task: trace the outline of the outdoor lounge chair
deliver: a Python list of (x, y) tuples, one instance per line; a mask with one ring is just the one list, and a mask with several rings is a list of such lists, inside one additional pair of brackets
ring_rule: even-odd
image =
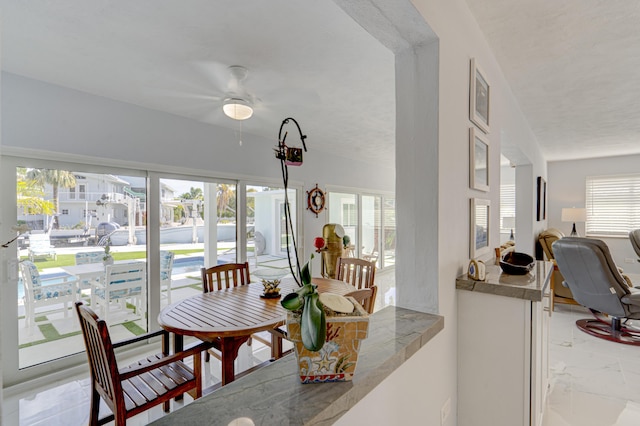
[[(42, 279), (36, 266), (32, 261), (24, 260), (19, 265), (25, 292), (24, 298), (25, 314), (25, 326), (27, 327), (35, 325), (36, 309), (44, 306), (53, 307), (58, 305), (58, 309), (49, 309), (50, 312), (62, 310), (67, 318), (69, 309), (73, 307), (72, 304), (76, 299), (77, 291), (77, 280), (70, 277), (60, 278)], [(55, 282), (55, 284), (47, 284), (47, 283)]]
[(33, 262), (36, 257), (52, 257), (55, 261), (57, 258), (55, 249), (50, 242), (50, 238), (48, 234), (29, 234), (29, 247), (28, 252), (29, 260)]
[(146, 264), (143, 262), (132, 262), (128, 263), (107, 265), (104, 279), (99, 281), (91, 280), (92, 292), (92, 304), (95, 300), (95, 306), (101, 308), (101, 316), (107, 323), (111, 314), (111, 306), (115, 303), (120, 305), (121, 310), (125, 311), (127, 299), (133, 304), (136, 310), (136, 314), (144, 318), (146, 311)]

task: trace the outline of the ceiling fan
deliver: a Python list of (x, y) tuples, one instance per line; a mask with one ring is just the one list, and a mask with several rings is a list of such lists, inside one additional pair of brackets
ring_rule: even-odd
[(248, 77), (248, 71), (245, 67), (238, 65), (233, 65), (228, 68), (232, 78), (231, 79), (229, 85), (229, 90), (223, 104), (223, 111), (227, 117), (237, 120), (244, 120), (250, 118), (253, 114), (253, 97), (249, 95), (243, 87), (242, 82)]

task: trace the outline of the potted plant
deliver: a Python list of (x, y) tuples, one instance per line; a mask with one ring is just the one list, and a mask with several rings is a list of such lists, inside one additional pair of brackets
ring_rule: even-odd
[(103, 262), (104, 265), (112, 265), (114, 262), (114, 260), (110, 253), (110, 242), (111, 244), (110, 238), (108, 238), (104, 249)]
[(315, 285), (311, 281), (311, 269), (309, 260), (301, 270), (302, 286), (296, 291), (285, 296), (281, 302), (282, 306), (289, 311), (287, 315), (287, 325), (288, 337), (293, 343), (299, 367), (300, 379), (302, 383), (335, 382), (351, 380), (355, 371), (361, 340), (367, 337), (369, 319), (365, 310), (353, 299), (330, 293), (319, 294)]

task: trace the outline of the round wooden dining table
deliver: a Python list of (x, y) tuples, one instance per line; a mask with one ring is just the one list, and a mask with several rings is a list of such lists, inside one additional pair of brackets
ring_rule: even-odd
[[(158, 323), (164, 329), (175, 334), (174, 341), (174, 348), (176, 352), (183, 350), (183, 336), (192, 336), (204, 341), (214, 343), (221, 353), (222, 373), (222, 385), (232, 382), (235, 378), (234, 362), (237, 357), (240, 346), (250, 338), (252, 334), (267, 330), (272, 330), (285, 324), (287, 311), (280, 305), (280, 298), (275, 299), (263, 298), (263, 287), (261, 283), (249, 283), (251, 284), (196, 295), (164, 307), (158, 317)], [(355, 287), (342, 281), (325, 278), (312, 278), (312, 283), (318, 286), (318, 292), (329, 292), (344, 295), (357, 291)], [(297, 289), (297, 284), (293, 278), (285, 278), (280, 282), (281, 294), (283, 296)], [(281, 354), (281, 337), (271, 350)]]

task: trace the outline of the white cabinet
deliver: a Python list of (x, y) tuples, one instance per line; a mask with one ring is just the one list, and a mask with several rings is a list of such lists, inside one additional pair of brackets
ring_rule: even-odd
[(489, 425), (494, 426), (541, 426), (549, 381), (548, 350), (549, 328), (549, 298), (547, 294), (539, 301), (458, 289), (458, 425), (463, 426)]

